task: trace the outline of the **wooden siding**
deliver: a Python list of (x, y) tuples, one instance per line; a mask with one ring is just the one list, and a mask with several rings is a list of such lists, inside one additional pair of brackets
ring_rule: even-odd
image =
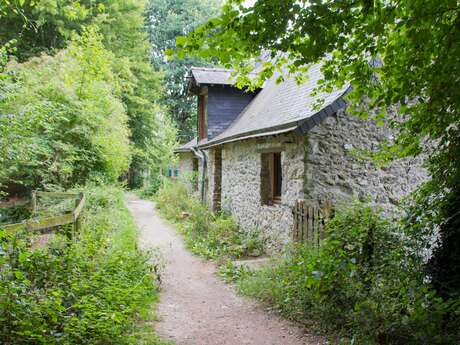
[(209, 86), (208, 90), (207, 115), (207, 129), (208, 139), (211, 139), (225, 130), (236, 118), (241, 112), (251, 101), (255, 97), (255, 93), (248, 93), (233, 87), (223, 86)]

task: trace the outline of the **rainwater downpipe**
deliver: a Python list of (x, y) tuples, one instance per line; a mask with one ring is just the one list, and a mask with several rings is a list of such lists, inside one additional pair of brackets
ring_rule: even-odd
[(205, 182), (207, 166), (207, 159), (206, 154), (204, 151), (194, 147), (191, 148), (195, 155), (201, 160), (202, 164), (202, 169), (201, 188), (201, 200), (204, 204), (205, 200)]

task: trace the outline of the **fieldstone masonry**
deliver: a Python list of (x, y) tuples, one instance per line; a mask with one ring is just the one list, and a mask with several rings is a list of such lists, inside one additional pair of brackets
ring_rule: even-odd
[(359, 160), (356, 153), (360, 150), (375, 150), (384, 139), (392, 140), (392, 130), (382, 126), (376, 126), (372, 121), (363, 120), (341, 111), (338, 115), (326, 118), (321, 125), (315, 127), (308, 133), (305, 156), (305, 197), (314, 203), (328, 198), (335, 204), (354, 198), (367, 201), (390, 212), (395, 210), (401, 198), (412, 191), (427, 178), (427, 173), (422, 167), (421, 158), (401, 159), (394, 162), (389, 166), (381, 168), (375, 166), (372, 162)]
[[(248, 231), (255, 229), (260, 230), (270, 249), (275, 251), (287, 243), (291, 237), (293, 222), (292, 209), (297, 199), (305, 199), (315, 204), (320, 204), (326, 200), (331, 200), (334, 205), (356, 198), (381, 207), (388, 212), (394, 211), (400, 199), (406, 195), (427, 178), (426, 171), (422, 168), (420, 159), (406, 159), (393, 162), (389, 167), (383, 168), (376, 167), (373, 163), (359, 160), (355, 150), (375, 149), (383, 139), (391, 139), (392, 132), (387, 128), (377, 126), (370, 121), (360, 119), (344, 112), (340, 112), (327, 118), (306, 135), (292, 133), (233, 142), (222, 145), (222, 169), (221, 208), (233, 215), (240, 226)], [(262, 154), (267, 152), (281, 152), (282, 172), (282, 196), (281, 204), (271, 205), (263, 205), (261, 195), (261, 166)], [(207, 165), (206, 200), (210, 207), (214, 207), (213, 202), (215, 187), (215, 148), (206, 150), (208, 161)], [(180, 164), (186, 169), (188, 165), (184, 162)]]
[(184, 152), (179, 154), (179, 164), (178, 162), (179, 173), (190, 172), (194, 171), (193, 170), (193, 160), (195, 156), (193, 152)]
[(193, 163), (196, 158), (193, 152), (183, 152), (179, 154), (178, 168), (179, 170), (179, 180), (183, 182), (186, 186), (190, 194), (196, 194), (197, 190), (197, 185), (193, 182), (194, 180), (193, 173), (194, 163)]
[[(296, 200), (303, 197), (304, 153), (303, 137), (290, 134), (273, 137), (266, 137), (258, 139), (254, 139), (227, 144), (223, 146), (222, 155), (223, 160), (222, 169), (222, 209), (230, 212), (241, 226), (249, 231), (259, 229), (270, 248), (276, 248), (287, 243), (293, 225), (292, 208)], [(269, 152), (281, 152), (283, 182), (282, 183), (282, 197), (281, 204), (269, 205), (263, 205), (261, 195), (261, 165), (262, 153)]]

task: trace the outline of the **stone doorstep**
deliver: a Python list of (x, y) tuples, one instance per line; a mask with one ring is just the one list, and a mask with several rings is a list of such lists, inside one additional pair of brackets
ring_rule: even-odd
[(259, 258), (245, 259), (241, 260), (237, 260), (233, 261), (234, 265), (239, 268), (243, 266), (251, 270), (257, 270), (269, 265), (271, 258), (267, 257), (261, 257)]

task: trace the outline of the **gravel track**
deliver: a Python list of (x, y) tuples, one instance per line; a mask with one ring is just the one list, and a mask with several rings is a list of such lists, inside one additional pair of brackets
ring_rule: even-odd
[(306, 334), (299, 328), (285, 320), (281, 320), (276, 314), (265, 311), (253, 301), (237, 296), (232, 286), (226, 284), (216, 276), (216, 268), (214, 264), (203, 260), (191, 254), (185, 249), (181, 238), (176, 233), (172, 227), (160, 219), (153, 202), (141, 200), (129, 194), (127, 198), (127, 206), (133, 215), (140, 230), (139, 244), (143, 248), (159, 248), (165, 260), (165, 269), (162, 275), (162, 290), (158, 307), (158, 313), (160, 320), (156, 325), (157, 332), (163, 338), (173, 340), (178, 345), (306, 345), (326, 344), (321, 337)]

